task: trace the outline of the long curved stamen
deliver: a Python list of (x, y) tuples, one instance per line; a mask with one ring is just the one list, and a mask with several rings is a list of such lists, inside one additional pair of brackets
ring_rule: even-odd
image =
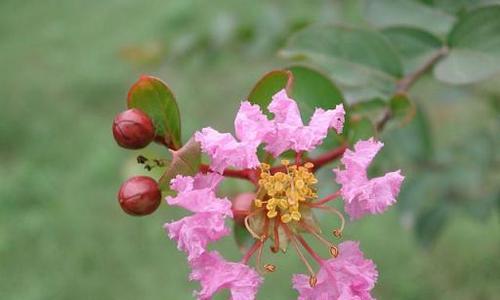
[(336, 237), (340, 237), (342, 232), (343, 232), (345, 224), (345, 219), (343, 215), (336, 209), (332, 207), (323, 205), (309, 205), (312, 207), (324, 210), (335, 214), (339, 217), (341, 221), (341, 225), (339, 229), (334, 230), (334, 234)]
[(335, 245), (331, 242), (327, 240), (320, 234), (312, 228), (307, 224), (303, 222), (300, 222), (299, 225), (304, 228), (314, 236), (323, 244), (329, 248), (329, 250), (330, 254), (334, 257), (337, 257), (338, 255), (338, 249), (336, 245)]
[(297, 239), (302, 245), (306, 250), (314, 259), (319, 265), (323, 265), (324, 263), (323, 259), (314, 251), (300, 235), (297, 235), (296, 237)]
[(249, 232), (255, 239), (262, 240), (262, 236), (261, 236), (254, 232), (252, 228), (250, 226), (249, 222), (249, 218), (263, 210), (264, 209), (258, 209), (253, 212), (245, 217), (244, 219), (244, 223), (246, 228)]
[(258, 248), (262, 242), (260, 240), (256, 240), (254, 243), (245, 254), (242, 259), (240, 263), (247, 264), (252, 255), (253, 255)]
[(266, 218), (264, 222), (263, 231), (263, 232), (260, 239), (260, 246), (259, 244), (256, 260), (256, 265), (259, 272), (264, 273), (265, 271), (261, 269), (261, 260), (263, 249), (264, 244), (268, 237), (269, 221), (270, 220)]
[(335, 199), (340, 196), (340, 190), (327, 196), (315, 202), (310, 203), (310, 205), (315, 207), (316, 206), (322, 205), (326, 203)]
[(283, 227), (286, 233), (288, 238), (292, 241), (292, 245), (293, 245), (298, 255), (301, 260), (305, 265), (309, 272), (311, 276), (311, 278), (315, 278), (315, 273), (312, 267), (300, 249), (299, 245), (296, 238), (294, 234), (292, 234), (290, 230), (286, 224), (283, 224)]

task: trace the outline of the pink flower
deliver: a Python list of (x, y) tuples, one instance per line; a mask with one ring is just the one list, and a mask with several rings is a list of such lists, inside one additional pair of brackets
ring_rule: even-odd
[(273, 121), (275, 130), (265, 136), (264, 141), (267, 145), (265, 149), (276, 157), (286, 151), (291, 149), (297, 152), (314, 150), (316, 146), (322, 143), (323, 139), (327, 136), (329, 128), (335, 128), (338, 134), (342, 132), (344, 120), (345, 112), (342, 105), (338, 105), (334, 110), (325, 110), (317, 107), (307, 127), (303, 124), (297, 103), (292, 99), (288, 97), (285, 90), (282, 90), (274, 95), (273, 99), (268, 108), (275, 116)]
[(312, 288), (309, 283), (309, 276), (301, 274), (297, 274), (293, 276), (293, 286), (299, 293), (298, 300), (324, 300), (335, 299), (350, 300), (354, 299), (365, 300), (375, 299), (370, 294), (378, 277), (378, 273), (373, 261), (364, 258), (363, 254), (359, 248), (359, 242), (347, 241), (339, 244), (339, 256), (325, 261), (317, 275), (317, 284)]
[(259, 166), (259, 161), (256, 153), (258, 147), (262, 142), (266, 144), (265, 149), (276, 157), (286, 151), (291, 149), (298, 152), (314, 150), (328, 134), (328, 129), (333, 128), (340, 134), (343, 127), (345, 112), (342, 105), (337, 105), (336, 109), (330, 110), (316, 109), (307, 127), (303, 124), (297, 104), (294, 100), (288, 97), (284, 89), (273, 96), (273, 99), (268, 108), (275, 116), (273, 120), (268, 120), (258, 105), (252, 105), (247, 100), (242, 103), (234, 121), (236, 138), (228, 133), (221, 133), (209, 127), (203, 129), (195, 134), (195, 138), (201, 145), (202, 150), (211, 157), (211, 169), (220, 173), (229, 166), (240, 168), (255, 168)]
[(203, 129), (195, 134), (195, 138), (201, 145), (202, 150), (211, 157), (211, 169), (220, 173), (229, 166), (240, 168), (255, 168), (259, 166), (259, 161), (256, 152), (259, 145), (266, 134), (272, 130), (272, 125), (263, 114), (258, 105), (253, 105), (246, 101), (242, 103), (235, 119), (235, 129), (238, 140), (228, 133), (221, 133), (209, 127)]
[(384, 176), (371, 179), (367, 178), (367, 169), (375, 156), (383, 146), (383, 143), (376, 141), (372, 138), (368, 140), (357, 142), (354, 147), (354, 151), (346, 150), (341, 161), (345, 166), (345, 170), (335, 169), (336, 179), (337, 183), (342, 184), (341, 193), (344, 200), (345, 210), (352, 220), (358, 219), (366, 214), (379, 214), (385, 211), (388, 207), (396, 202), (396, 198), (399, 193), (400, 187), (404, 178), (399, 171), (386, 173)]
[(244, 264), (225, 261), (217, 251), (206, 252), (191, 262), (192, 271), (190, 275), (190, 279), (200, 281), (202, 290), (194, 293), (199, 300), (211, 299), (214, 294), (223, 289), (230, 289), (231, 300), (250, 300), (254, 299), (259, 287), (263, 280), (255, 270)]
[(166, 200), (171, 205), (177, 205), (195, 213), (180, 220), (165, 224), (164, 227), (167, 231), (170, 238), (177, 241), (178, 249), (184, 251), (188, 254), (188, 260), (191, 261), (204, 253), (208, 243), (215, 241), (229, 234), (230, 230), (225, 227), (224, 221), (226, 217), (232, 217), (231, 203), (227, 198), (221, 199), (216, 197), (215, 190), (222, 176), (215, 173), (211, 173), (206, 175), (198, 175), (194, 177), (182, 176), (179, 175), (171, 181), (171, 188), (179, 193), (176, 197), (167, 197)]

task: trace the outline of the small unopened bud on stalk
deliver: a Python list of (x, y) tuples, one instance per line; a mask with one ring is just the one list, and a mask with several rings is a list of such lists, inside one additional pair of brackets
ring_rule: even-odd
[(122, 209), (128, 214), (136, 216), (142, 216), (150, 214), (157, 209), (161, 202), (161, 192), (156, 181), (150, 177), (144, 176), (137, 176), (129, 179), (122, 184), (118, 193), (118, 200)]
[(143, 148), (149, 144), (154, 139), (155, 133), (154, 125), (149, 117), (145, 113), (138, 109), (130, 109), (120, 113), (115, 117), (112, 128), (113, 130), (113, 135), (116, 141), (121, 147), (129, 149), (138, 149)]

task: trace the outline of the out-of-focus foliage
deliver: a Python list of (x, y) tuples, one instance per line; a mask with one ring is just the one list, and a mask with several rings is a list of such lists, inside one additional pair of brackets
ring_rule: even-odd
[[(415, 111), (411, 122), (389, 121), (380, 137), (386, 144), (373, 174), (401, 167), (407, 178), (397, 205), (386, 215), (349, 224), (344, 238), (361, 240), (363, 250), (376, 261), (381, 275), (375, 293), (379, 299), (496, 299), (499, 293), (500, 211), (499, 105), (500, 90), (496, 73), (499, 64), (496, 27), (481, 27), (499, 22), (494, 8), (477, 8), (497, 1), (446, 0), (398, 1), (242, 1), (160, 0), (132, 1), (5, 1), (0, 2), (0, 73), (2, 108), (0, 112), (0, 151), (3, 161), (0, 171), (0, 299), (165, 299), (189, 299), (195, 286), (186, 280), (188, 271), (183, 256), (165, 236), (160, 225), (183, 214), (180, 210), (162, 205), (154, 216), (137, 220), (121, 213), (115, 198), (120, 182), (129, 176), (146, 173), (135, 162), (135, 155), (169, 155), (159, 146), (135, 153), (121, 151), (113, 142), (110, 129), (114, 114), (126, 108), (126, 92), (142, 73), (152, 73), (165, 80), (175, 93), (182, 116), (182, 138), (185, 143), (194, 131), (206, 125), (230, 132), (237, 107), (264, 73), (296, 64), (296, 60), (275, 55), (289, 53), (291, 44), (302, 47), (298, 56), (304, 57), (303, 49), (316, 41), (320, 56), (318, 68), (331, 76), (352, 105), (352, 134), (367, 136), (377, 133), (373, 125), (391, 102), (397, 78), (412, 71), (445, 43), (450, 47), (450, 55), (416, 85), (407, 96)], [(292, 299), (296, 297), (286, 273), (303, 271), (293, 257), (277, 256), (268, 258), (282, 270), (268, 276), (260, 296), (265, 299)], [(315, 28), (336, 28), (319, 41), (299, 40), (300, 35)], [(226, 238), (220, 247), (230, 259), (238, 260), (239, 254), (233, 238)], [(330, 169), (320, 173), (321, 192), (334, 190)], [(250, 188), (237, 180), (223, 186), (229, 195)], [(399, 116), (406, 116), (404, 106), (393, 104)], [(152, 175), (159, 178), (161, 170), (153, 169)], [(481, 55), (479, 59), (467, 55), (471, 52)], [(476, 31), (468, 28), (478, 22)], [(378, 47), (371, 52), (365, 47)]]

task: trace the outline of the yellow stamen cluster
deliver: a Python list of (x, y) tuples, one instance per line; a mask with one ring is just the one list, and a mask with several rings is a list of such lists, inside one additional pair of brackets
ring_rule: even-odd
[(310, 170), (314, 167), (311, 163), (307, 163), (302, 166), (290, 165), (289, 161), (283, 159), (282, 163), (286, 169), (286, 173), (282, 172), (278, 172), (271, 174), (269, 164), (261, 164), (261, 175), (260, 175), (258, 196), (262, 197), (262, 199), (255, 199), (254, 203), (256, 207), (261, 207), (265, 204), (268, 218), (275, 218), (280, 213), (280, 218), (282, 222), (287, 223), (291, 221), (299, 221), (301, 218), (300, 207), (300, 203), (317, 197), (314, 186), (318, 181)]

